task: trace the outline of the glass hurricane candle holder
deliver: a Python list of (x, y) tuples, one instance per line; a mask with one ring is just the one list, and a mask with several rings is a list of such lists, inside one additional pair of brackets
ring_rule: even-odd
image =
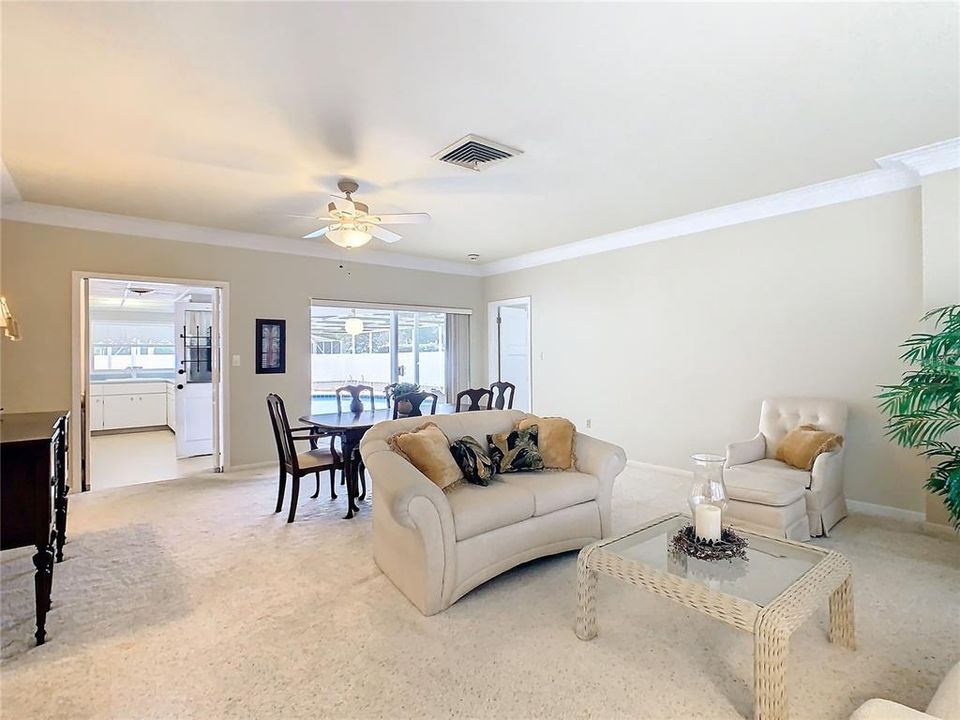
[(718, 542), (721, 538), (721, 530), (723, 523), (723, 513), (727, 504), (727, 494), (723, 479), (723, 468), (725, 460), (724, 456), (709, 454), (696, 454), (691, 457), (694, 466), (693, 477), (688, 498), (696, 534), (700, 538), (707, 541)]

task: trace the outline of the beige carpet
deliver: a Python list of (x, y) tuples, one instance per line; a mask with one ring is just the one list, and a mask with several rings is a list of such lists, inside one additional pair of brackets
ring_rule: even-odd
[[(340, 519), (344, 501), (302, 499), (295, 525), (272, 513), (276, 481), (271, 470), (141, 485), (72, 498), (67, 559), (57, 566), (47, 645), (33, 648), (32, 567), (27, 550), (4, 553), (2, 564), (2, 714), (4, 718), (446, 718), (450, 717), (732, 718), (752, 716), (752, 637), (644, 592), (608, 581), (600, 582), (599, 638), (584, 644), (573, 634), (575, 553), (531, 563), (480, 587), (443, 614), (425, 619), (402, 597), (372, 563), (369, 507), (352, 523)], [(925, 705), (942, 675), (960, 653), (960, 543), (922, 535), (903, 523), (851, 515), (824, 544), (844, 552), (854, 565), (859, 650), (853, 653), (826, 642), (826, 607), (793, 635), (788, 681), (792, 718), (845, 718), (866, 697), (884, 696), (918, 708)], [(645, 476), (629, 469), (619, 482), (614, 499), (616, 528), (622, 531), (647, 518), (682, 507), (685, 485), (674, 478)]]

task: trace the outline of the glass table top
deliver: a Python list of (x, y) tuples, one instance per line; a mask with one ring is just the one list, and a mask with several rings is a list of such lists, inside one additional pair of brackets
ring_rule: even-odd
[(602, 547), (602, 551), (615, 554), (624, 559), (704, 585), (715, 591), (743, 599), (763, 607), (771, 602), (826, 556), (823, 550), (798, 546), (759, 536), (737, 528), (737, 532), (748, 540), (747, 560), (740, 559), (712, 561), (700, 560), (672, 550), (669, 543), (676, 532), (690, 522), (690, 518), (681, 515), (667, 518), (651, 526), (610, 542)]

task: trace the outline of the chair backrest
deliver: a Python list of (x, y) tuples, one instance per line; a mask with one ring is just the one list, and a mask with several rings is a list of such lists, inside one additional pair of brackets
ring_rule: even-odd
[[(493, 391), (485, 388), (479, 388), (477, 389), (467, 389), (462, 391), (457, 394), (455, 402), (455, 412), (468, 411), (490, 410), (493, 402)], [(462, 407), (462, 400), (465, 398), (469, 399), (469, 405), (465, 408)]]
[(286, 468), (295, 474), (298, 470), (298, 462), (292, 435), (282, 399), (274, 393), (269, 393), (266, 400), (275, 438), (280, 466)]
[(512, 409), (513, 405), (516, 386), (510, 382), (502, 381), (497, 381), (490, 384), (490, 389), (493, 393), (493, 399), (492, 406), (496, 409)]
[(395, 398), (394, 405), (393, 419), (399, 418), (399, 409), (400, 405), (403, 401), (407, 401), (411, 404), (412, 409), (407, 416), (423, 416), (422, 405), (429, 397), (432, 401), (429, 415), (435, 415), (437, 406), (438, 395), (434, 393), (426, 391), (408, 393)]
[(835, 399), (816, 398), (768, 398), (762, 402), (759, 430), (766, 440), (766, 457), (770, 458), (775, 457), (777, 447), (788, 432), (802, 425), (813, 425), (820, 429), (843, 435), (847, 425), (847, 408), (845, 404)]
[(362, 401), (361, 395), (365, 392), (369, 393), (370, 401), (370, 411), (375, 409), (374, 391), (371, 386), (363, 385), (348, 385), (337, 388), (336, 393), (337, 409), (339, 414), (343, 412), (342, 408), (341, 399), (342, 394), (349, 394), (351, 398), (351, 406), (354, 400)]

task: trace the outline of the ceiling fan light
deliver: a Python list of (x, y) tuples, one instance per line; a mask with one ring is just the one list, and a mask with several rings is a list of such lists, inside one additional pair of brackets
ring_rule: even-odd
[(344, 329), (349, 334), (355, 336), (363, 332), (364, 325), (362, 320), (357, 317), (348, 317), (344, 323)]
[(354, 226), (341, 226), (340, 228), (329, 230), (325, 233), (326, 238), (338, 246), (349, 249), (361, 247), (370, 241), (372, 237), (370, 233), (364, 231)]

